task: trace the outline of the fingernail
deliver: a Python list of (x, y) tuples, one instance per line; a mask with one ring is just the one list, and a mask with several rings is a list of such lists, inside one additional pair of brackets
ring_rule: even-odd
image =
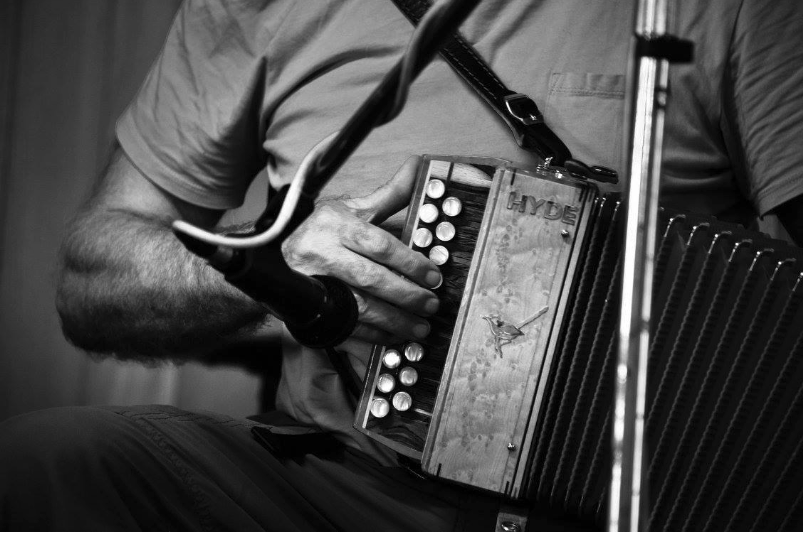
[(430, 330), (430, 327), (428, 323), (420, 323), (413, 327), (413, 333), (415, 337), (419, 338), (423, 338), (427, 336)]
[(439, 300), (436, 298), (431, 298), (426, 301), (424, 308), (424, 311), (429, 314), (433, 314), (438, 311), (439, 305)]
[(441, 273), (435, 270), (430, 270), (427, 274), (425, 278), (426, 283), (430, 288), (435, 289), (441, 285), (442, 281)]

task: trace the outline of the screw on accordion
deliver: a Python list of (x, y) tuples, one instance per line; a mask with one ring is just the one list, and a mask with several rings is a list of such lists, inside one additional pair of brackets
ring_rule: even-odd
[[(603, 524), (610, 476), (610, 445), (624, 208), (616, 195), (600, 195), (594, 185), (554, 168), (521, 169), (499, 159), (425, 156), (403, 234), (404, 242), (440, 263), (445, 282), (436, 290), (442, 307), (431, 320), (431, 333), (424, 342), (374, 347), (354, 427), (402, 454), (419, 461), (427, 474), (515, 499), (529, 499), (554, 511)], [(647, 472), (651, 530), (801, 529), (803, 518), (803, 350), (803, 252), (785, 243), (713, 218), (662, 210), (655, 262), (646, 426)]]

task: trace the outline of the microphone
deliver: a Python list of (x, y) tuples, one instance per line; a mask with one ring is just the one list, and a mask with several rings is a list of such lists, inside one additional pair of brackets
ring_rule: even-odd
[(285, 261), (279, 244), (250, 249), (234, 249), (207, 243), (185, 233), (176, 231), (175, 235), (189, 251), (206, 260), (210, 266), (222, 273), (227, 281), (255, 300), (265, 304), (275, 316), (284, 322), (290, 332), (299, 343), (312, 348), (323, 348), (335, 346), (346, 340), (356, 326), (358, 315), (357, 303), (351, 290), (345, 282), (331, 276), (308, 276), (292, 269)]

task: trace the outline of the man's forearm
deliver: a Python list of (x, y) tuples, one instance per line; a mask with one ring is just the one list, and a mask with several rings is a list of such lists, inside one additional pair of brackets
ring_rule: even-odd
[(132, 358), (199, 357), (224, 343), (226, 339), (242, 329), (259, 325), (266, 317), (266, 309), (226, 283), (222, 276), (185, 250), (173, 235), (167, 222), (122, 210), (87, 213), (72, 224), (62, 251), (62, 265), (57, 296), (57, 305), (65, 335), (74, 344), (88, 351)]

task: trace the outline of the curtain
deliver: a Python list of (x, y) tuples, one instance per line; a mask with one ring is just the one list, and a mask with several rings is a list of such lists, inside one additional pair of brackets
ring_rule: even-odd
[[(241, 417), (256, 412), (262, 380), (259, 376), (234, 367), (210, 368), (193, 364), (147, 368), (136, 364), (94, 360), (68, 344), (63, 338), (54, 304), (57, 252), (66, 222), (83, 202), (110, 155), (115, 120), (130, 101), (161, 46), (179, 2), (175, 0), (1, 0), (0, 5), (0, 419), (36, 409), (64, 405), (166, 403), (192, 409), (210, 409)], [(266, 198), (259, 184), (249, 197), (251, 206)]]

